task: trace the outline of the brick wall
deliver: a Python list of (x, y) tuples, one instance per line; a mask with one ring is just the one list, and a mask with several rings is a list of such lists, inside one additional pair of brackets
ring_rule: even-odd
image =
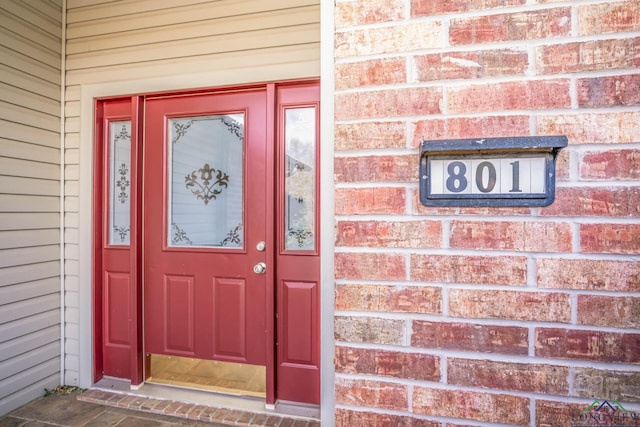
[[(640, 411), (640, 190), (640, 5), (638, 1), (550, 0), (357, 0), (336, 2), (336, 86), (335, 109), (336, 253), (335, 382), (337, 425), (442, 426), (502, 424), (570, 426), (572, 411), (584, 409), (596, 399), (618, 400), (628, 409)], [(566, 134), (570, 143), (558, 157), (556, 202), (547, 208), (426, 208), (418, 199), (418, 146), (423, 139), (460, 138)]]

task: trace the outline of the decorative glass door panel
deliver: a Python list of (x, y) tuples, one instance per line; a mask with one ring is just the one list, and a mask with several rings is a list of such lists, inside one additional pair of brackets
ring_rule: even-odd
[(244, 113), (211, 116), (168, 119), (169, 177), (168, 228), (167, 246), (181, 247), (185, 246), (243, 248), (243, 234), (244, 118)]
[(316, 164), (316, 107), (305, 107), (303, 108), (285, 108), (285, 115), (285, 209), (284, 213), (285, 227), (285, 250), (315, 250), (315, 244)]
[(110, 220), (109, 229), (109, 245), (129, 245), (130, 241), (130, 181), (131, 133), (131, 121), (112, 121), (109, 125), (109, 195), (109, 216)]

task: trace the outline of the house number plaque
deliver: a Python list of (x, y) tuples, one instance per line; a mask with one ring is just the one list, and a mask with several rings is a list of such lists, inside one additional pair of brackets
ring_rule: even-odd
[(489, 138), (431, 141), (423, 141), (421, 148), (420, 175), (420, 197), (423, 204), (429, 206), (547, 206), (553, 202), (555, 194), (555, 162), (558, 150), (567, 145), (567, 139), (563, 136), (545, 137)]

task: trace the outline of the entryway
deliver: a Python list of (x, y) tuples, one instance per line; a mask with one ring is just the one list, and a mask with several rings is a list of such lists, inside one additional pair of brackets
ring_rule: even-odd
[[(134, 387), (146, 381), (264, 398), (268, 405), (277, 400), (319, 404), (319, 236), (318, 215), (319, 87), (317, 81), (275, 83), (186, 93), (150, 94), (97, 101), (95, 179), (97, 183), (94, 201), (96, 231), (95, 276), (95, 315), (96, 319), (95, 382), (104, 376), (129, 379)], [(208, 373), (209, 379), (192, 373)], [(217, 384), (208, 383), (215, 376)]]

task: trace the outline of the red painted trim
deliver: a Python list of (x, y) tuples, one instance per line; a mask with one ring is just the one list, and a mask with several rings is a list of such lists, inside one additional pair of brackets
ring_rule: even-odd
[(267, 322), (266, 326), (267, 334), (266, 388), (266, 404), (275, 404), (277, 398), (276, 393), (276, 332), (275, 306), (276, 258), (275, 253), (276, 249), (275, 226), (276, 216), (273, 204), (276, 200), (275, 191), (276, 169), (274, 159), (276, 155), (275, 125), (276, 99), (276, 89), (275, 84), (267, 84), (267, 98), (266, 149), (265, 161), (268, 168), (267, 173), (267, 194), (266, 200), (272, 204), (271, 208), (267, 209), (266, 228), (267, 262), (268, 269), (266, 303)]
[(104, 133), (103, 119), (104, 111), (102, 102), (96, 101), (94, 109), (94, 157), (93, 166), (94, 170), (93, 179), (94, 188), (93, 201), (93, 276), (93, 329), (94, 335), (93, 346), (94, 360), (93, 381), (97, 382), (102, 378), (103, 366), (103, 350), (102, 345), (103, 341), (102, 326), (103, 322), (102, 309), (102, 237), (103, 233), (102, 216), (102, 199), (104, 191), (103, 184), (104, 178), (103, 165), (104, 151), (103, 147)]
[(130, 273), (133, 284), (130, 289), (131, 293), (130, 297), (133, 308), (132, 319), (130, 323), (131, 351), (131, 385), (140, 385), (144, 380), (144, 360), (142, 339), (143, 335), (143, 326), (142, 315), (143, 311), (142, 298), (142, 179), (142, 162), (143, 144), (144, 98), (135, 95), (132, 99), (131, 112), (132, 121), (131, 132), (132, 137), (131, 144), (131, 192), (130, 196), (131, 216), (130, 253)]

